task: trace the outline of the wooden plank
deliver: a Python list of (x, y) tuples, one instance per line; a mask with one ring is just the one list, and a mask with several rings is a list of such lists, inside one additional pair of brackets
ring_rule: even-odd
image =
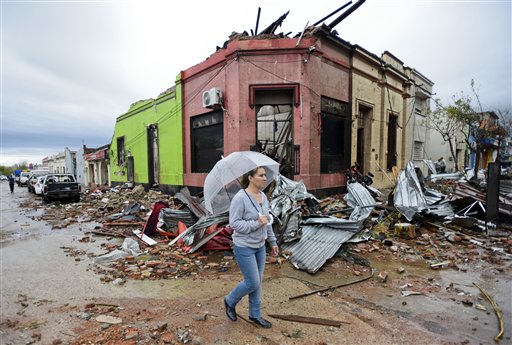
[(183, 237), (189, 232), (194, 229), (194, 226), (192, 226), (188, 228), (176, 237), (171, 241), (170, 241), (168, 245), (171, 246), (175, 243), (180, 239)]
[(141, 235), (141, 231), (139, 230), (133, 230), (133, 233), (139, 238), (147, 244), (151, 246), (157, 244), (157, 242), (156, 241), (152, 239), (148, 236), (144, 234)]
[[(341, 321), (331, 320), (327, 319), (310, 317), (295, 315), (287, 315), (269, 314), (269, 316), (275, 318), (284, 320), (289, 321), (305, 323), (322, 325), (329, 326), (337, 327), (341, 327)], [(349, 324), (349, 322), (342, 322), (345, 323)]]
[(112, 226), (141, 226), (145, 224), (144, 222), (138, 222), (120, 221), (118, 222), (108, 222), (101, 224), (105, 227)]

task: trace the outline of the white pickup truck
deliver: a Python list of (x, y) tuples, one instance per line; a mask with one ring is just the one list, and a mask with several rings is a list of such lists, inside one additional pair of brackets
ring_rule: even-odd
[(18, 186), (23, 186), (27, 185), (28, 178), (30, 174), (30, 172), (21, 172), (20, 175), (18, 183)]

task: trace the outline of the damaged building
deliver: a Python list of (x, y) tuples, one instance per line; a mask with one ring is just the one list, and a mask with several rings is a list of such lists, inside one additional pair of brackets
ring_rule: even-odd
[(171, 187), (183, 185), (182, 170), (182, 129), (181, 106), (181, 87), (178, 79), (175, 85), (159, 95), (156, 99), (151, 99), (135, 102), (126, 113), (117, 118), (109, 153), (110, 179), (112, 185), (127, 184), (131, 186), (137, 185), (144, 185), (146, 189), (157, 187), (168, 192), (173, 191)]
[(112, 184), (128, 183), (141, 184), (148, 188), (157, 187), (164, 191), (178, 191), (182, 185), (198, 191), (203, 187), (206, 176), (218, 160), (232, 152), (252, 150), (263, 152), (280, 163), (282, 175), (293, 180), (303, 180), (309, 190), (324, 194), (346, 190), (345, 170), (357, 161), (365, 172), (371, 171), (374, 175), (374, 185), (380, 188), (392, 186), (390, 176), (393, 165), (402, 169), (408, 161), (416, 158), (420, 166), (429, 140), (425, 114), (433, 84), (429, 79), (388, 52), (378, 56), (341, 38), (333, 28), (365, 1), (359, 1), (338, 16), (332, 19), (344, 6), (293, 37), (289, 34), (275, 33), (289, 13), (283, 15), (260, 32), (257, 27), (249, 33), (235, 33), (207, 59), (180, 72), (176, 84), (167, 95), (133, 105), (127, 113), (118, 117), (110, 149), (110, 171)]

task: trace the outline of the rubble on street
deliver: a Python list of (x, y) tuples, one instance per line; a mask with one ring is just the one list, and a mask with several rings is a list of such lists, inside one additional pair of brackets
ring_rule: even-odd
[[(476, 267), (491, 267), (495, 272), (511, 276), (512, 228), (510, 224), (511, 193), (500, 193), (499, 217), (493, 222), (486, 221), (485, 189), (461, 177), (435, 175), (435, 179), (418, 180), (411, 165), (397, 179), (397, 187), (375, 198), (360, 183), (350, 183), (346, 194), (319, 199), (307, 191), (303, 184), (280, 176), (268, 191), (272, 211), (277, 219), (273, 224), (281, 249), (281, 256), (277, 258), (268, 257), (267, 263), (275, 270), (284, 270), (285, 265), (317, 277), (327, 273), (341, 261), (349, 281), (330, 284), (320, 289), (311, 285), (311, 292), (296, 296), (290, 291), (290, 299), (303, 299), (311, 295), (328, 297), (333, 291), (340, 291), (346, 285), (366, 283), (395, 291), (403, 298), (403, 306), (413, 301), (416, 296), (452, 292), (454, 303), (489, 313), (500, 308), (483, 297), (468, 294), (455, 282), (444, 288), (425, 272), (450, 271), (464, 273)], [(49, 206), (35, 199), (23, 206), (45, 209), (36, 219), (47, 222), (55, 229), (63, 229), (77, 223), (83, 233), (80, 242), (94, 242), (100, 237), (107, 240), (101, 243), (102, 255), (96, 255), (69, 247), (62, 248), (68, 256), (81, 260), (86, 256), (92, 260), (91, 266), (102, 283), (121, 286), (129, 280), (203, 279), (239, 273), (231, 251), (228, 214), (212, 214), (204, 208), (201, 197), (191, 195), (186, 188), (172, 196), (151, 190), (147, 193), (140, 185), (133, 188), (101, 188), (84, 192), (80, 203), (55, 203)], [(93, 303), (82, 310), (85, 319), (105, 324), (104, 334), (96, 338), (95, 343), (102, 344), (101, 339), (133, 339), (141, 330), (128, 328), (116, 306), (101, 306)], [(171, 331), (163, 324), (150, 331), (162, 343), (185, 343), (184, 339), (191, 339), (188, 328)], [(276, 315), (284, 320), (318, 323), (341, 325), (338, 320), (292, 315)], [(194, 320), (204, 321), (213, 316), (202, 312)], [(410, 274), (411, 266), (422, 270), (420, 275)], [(504, 332), (496, 326), (498, 341)], [(118, 324), (124, 325), (114, 334)]]
[[(476, 260), (484, 260), (497, 264), (510, 259), (512, 252), (511, 226), (505, 221), (487, 224), (481, 219), (485, 213), (480, 191), (466, 181), (439, 180), (440, 176), (435, 174), (436, 182), (426, 182), (427, 198), (421, 193), (419, 182), (413, 183), (418, 188), (413, 192), (407, 189), (395, 195), (395, 206), (389, 206), (383, 197), (377, 201), (358, 183), (348, 184), (349, 193), (319, 200), (308, 192), (303, 185), (280, 176), (270, 198), (273, 211), (279, 220), (275, 226), (275, 232), (285, 253), (283, 259), (289, 259), (295, 267), (313, 273), (317, 272), (325, 262), (336, 254), (346, 241), (357, 252), (362, 253), (385, 249), (390, 250), (397, 256), (415, 255), (422, 258), (429, 265), (448, 260), (451, 267), (462, 267)], [(228, 215), (211, 215), (202, 207), (199, 198), (191, 196), (186, 187), (179, 195), (171, 196), (154, 191), (145, 192), (141, 185), (133, 189), (107, 188), (86, 192), (81, 203), (51, 204), (38, 219), (46, 221), (56, 229), (65, 228), (71, 224), (93, 222), (98, 224), (94, 229), (84, 230), (84, 242), (95, 236), (124, 239), (131, 238), (142, 248), (141, 256), (126, 255), (115, 260), (104, 260), (101, 264), (111, 264), (117, 271), (108, 281), (121, 277), (128, 279), (165, 279), (194, 274), (213, 267), (208, 264), (210, 252), (217, 250), (230, 251), (229, 242), (208, 246), (227, 227)], [(311, 260), (315, 252), (321, 252), (314, 268), (298, 264), (301, 252)], [(152, 221), (156, 224), (150, 232), (149, 220), (156, 203), (165, 204), (159, 210), (160, 217)], [(132, 233), (142, 230), (157, 243), (149, 245)], [(228, 270), (232, 263), (231, 254), (215, 266), (219, 270)], [(121, 243), (111, 242), (104, 248), (107, 253), (119, 249)], [(479, 204), (480, 212), (474, 211), (468, 216), (467, 207)], [(502, 195), (504, 208), (511, 202), (508, 196)], [(333, 247), (329, 254), (326, 245), (333, 242)], [(47, 207), (36, 202), (31, 207)], [(321, 242), (321, 247), (315, 248), (315, 242)], [(223, 238), (230, 239), (229, 230)], [(503, 216), (510, 214), (504, 209)]]

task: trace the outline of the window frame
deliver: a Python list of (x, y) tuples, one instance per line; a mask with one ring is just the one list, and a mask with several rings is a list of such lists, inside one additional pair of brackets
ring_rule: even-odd
[[(320, 174), (326, 174), (341, 173), (351, 165), (352, 121), (350, 110), (350, 103), (324, 96), (321, 96), (321, 111), (319, 115), (320, 147)], [(340, 151), (336, 156), (340, 157), (339, 165), (328, 164), (332, 156), (332, 155), (327, 154), (326, 140), (330, 139), (332, 141), (337, 139), (342, 137), (342, 141), (338, 143)], [(332, 120), (330, 125), (326, 125), (326, 119), (337, 120), (336, 125), (339, 123), (343, 126), (341, 135), (334, 135), (330, 138), (325, 137), (327, 128), (333, 129), (332, 126)], [(329, 148), (333, 147), (329, 144)]]
[[(209, 173), (217, 161), (220, 159), (224, 152), (224, 127), (223, 110), (213, 110), (213, 111), (190, 117), (190, 138), (191, 160), (191, 173)], [(212, 148), (215, 150), (221, 149), (222, 153), (220, 153), (218, 159), (214, 159), (217, 157), (208, 157), (212, 159), (208, 162), (207, 166), (198, 166), (198, 162), (202, 160), (198, 155), (203, 153), (197, 152), (196, 145), (196, 139), (206, 137), (198, 133), (198, 130), (202, 129), (215, 127), (216, 126), (220, 127), (219, 133), (221, 136), (220, 140), (221, 146)], [(200, 121), (204, 121), (206, 122), (210, 121), (210, 123), (205, 123), (201, 125), (196, 125), (196, 123)]]
[[(117, 165), (120, 166), (124, 166), (126, 163), (126, 147), (125, 136), (121, 136), (116, 138), (117, 156)], [(122, 143), (122, 145), (119, 144)]]

